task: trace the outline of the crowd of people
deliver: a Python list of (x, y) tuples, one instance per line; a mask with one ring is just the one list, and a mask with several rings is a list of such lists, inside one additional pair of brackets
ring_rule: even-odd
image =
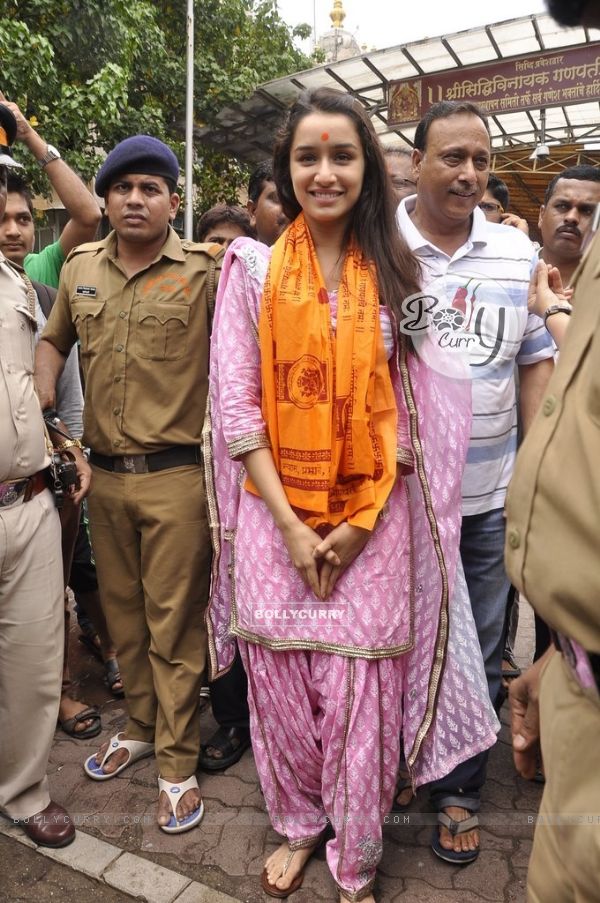
[[(288, 897), (301, 886), (310, 856), (322, 843), (340, 901), (373, 901), (385, 817), (410, 805), (417, 788), (424, 787), (437, 814), (431, 851), (449, 864), (468, 865), (480, 855), (479, 819), (488, 759), (499, 729), (498, 711), (510, 692), (515, 764), (522, 776), (546, 782), (529, 874), (529, 899), (543, 903), (598, 900), (599, 829), (554, 826), (559, 815), (592, 811), (600, 797), (593, 759), (600, 732), (600, 620), (597, 613), (598, 445), (598, 238), (592, 242), (600, 199), (600, 170), (587, 164), (564, 169), (549, 182), (537, 223), (542, 244), (529, 240), (529, 223), (511, 211), (508, 188), (491, 170), (491, 139), (486, 115), (471, 102), (437, 102), (418, 124), (412, 149), (382, 146), (360, 101), (340, 91), (321, 88), (302, 93), (285, 116), (270, 159), (252, 172), (246, 206), (219, 204), (199, 217), (194, 241), (182, 240), (172, 226), (179, 208), (177, 157), (162, 141), (147, 135), (129, 136), (109, 152), (94, 181), (111, 229), (99, 242), (100, 204), (9, 99), (0, 101), (0, 568), (0, 811), (42, 846), (62, 847), (75, 838), (67, 810), (50, 799), (46, 770), (55, 727), (80, 740), (101, 734), (101, 711), (75, 698), (68, 665), (70, 586), (84, 643), (101, 659), (110, 692), (126, 696), (127, 723), (82, 762), (87, 780), (108, 781), (142, 758), (155, 756), (158, 772), (157, 825), (169, 834), (198, 827), (205, 810), (197, 773), (227, 770), (251, 745), (269, 818), (283, 843), (265, 862), (260, 888), (270, 897)], [(12, 151), (19, 142), (38, 160), (70, 217), (58, 240), (36, 255), (32, 198)], [(536, 608), (535, 664), (521, 676), (512, 656), (521, 592)], [(201, 738), (198, 700), (207, 677), (217, 731)], [(542, 753), (539, 746), (538, 681), (543, 669)]]

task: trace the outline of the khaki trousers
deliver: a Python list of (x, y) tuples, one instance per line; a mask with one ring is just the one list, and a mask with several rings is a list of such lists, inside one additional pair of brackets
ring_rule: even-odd
[(0, 510), (0, 810), (12, 818), (27, 818), (45, 809), (50, 801), (46, 774), (48, 759), (57, 721), (63, 660), (63, 576), (59, 519), (50, 491), (45, 490), (27, 502)]
[(202, 469), (197, 464), (148, 474), (119, 474), (94, 467), (89, 506), (90, 529), (102, 604), (110, 633), (116, 644), (130, 714), (126, 731), (129, 738), (154, 743), (160, 774), (167, 779), (190, 776), (196, 771), (200, 740), (198, 704), (202, 673), (206, 662), (206, 635), (204, 616), (208, 594), (211, 553)]
[(528, 903), (600, 903), (600, 699), (594, 698), (592, 692), (584, 692), (572, 678), (562, 656), (557, 654), (552, 658), (542, 677), (540, 701), (541, 737), (546, 780), (528, 873)]
[(72, 683), (69, 666), (70, 611), (68, 595), (66, 591), (71, 571), (75, 543), (77, 536), (81, 511), (79, 505), (74, 505), (68, 498), (59, 512), (61, 527), (61, 539), (63, 570), (63, 577), (65, 590), (64, 595), (64, 656), (61, 695), (69, 695), (72, 689)]

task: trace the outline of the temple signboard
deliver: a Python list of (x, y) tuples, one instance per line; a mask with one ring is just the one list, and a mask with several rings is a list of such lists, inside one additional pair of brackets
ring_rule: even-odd
[(432, 105), (440, 100), (467, 101), (477, 104), (490, 115), (600, 100), (600, 43), (595, 43), (553, 52), (549, 52), (505, 60), (495, 63), (448, 70), (407, 79), (390, 81), (388, 89), (388, 125), (416, 124)]

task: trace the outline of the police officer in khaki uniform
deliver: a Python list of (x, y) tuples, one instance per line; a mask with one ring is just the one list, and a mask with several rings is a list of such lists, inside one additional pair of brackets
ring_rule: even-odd
[[(510, 689), (515, 766), (525, 778), (535, 774), (540, 732), (546, 780), (528, 873), (528, 903), (598, 903), (600, 899), (600, 783), (598, 766), (600, 735), (600, 233), (596, 235), (573, 280), (573, 308), (570, 324), (561, 345), (558, 365), (548, 385), (543, 405), (521, 448), (507, 498), (506, 565), (512, 580), (554, 632), (554, 645)], [(600, 6), (585, 0), (552, 0), (550, 10), (562, 24), (600, 26)], [(547, 276), (537, 281), (538, 292), (547, 288)], [(556, 320), (565, 306), (557, 296)]]
[(542, 410), (521, 447), (508, 493), (506, 563), (512, 582), (527, 597), (543, 620), (556, 632), (555, 645), (525, 675), (512, 683), (510, 691), (515, 764), (523, 777), (535, 775), (538, 729), (538, 682), (543, 672), (539, 709), (542, 748), (546, 780), (529, 873), (529, 900), (533, 903), (593, 903), (600, 900), (600, 784), (598, 762), (600, 738), (600, 235), (596, 235), (588, 256), (575, 276), (572, 319), (562, 344), (557, 369), (548, 386)]
[(52, 403), (56, 378), (72, 345), (79, 337), (85, 382), (84, 439), (89, 448), (95, 484), (89, 499), (90, 528), (102, 600), (109, 629), (117, 644), (129, 711), (127, 727), (84, 764), (92, 779), (107, 780), (138, 759), (155, 752), (160, 773), (158, 824), (172, 834), (194, 827), (202, 819), (203, 807), (195, 775), (200, 745), (198, 710), (200, 682), (205, 663), (204, 609), (207, 597), (211, 555), (200, 447), (207, 392), (209, 332), (209, 295), (223, 252), (216, 246), (182, 242), (170, 226), (180, 204), (176, 189), (179, 168), (173, 152), (155, 137), (135, 136), (120, 143), (108, 156), (97, 176), (96, 191), (105, 197), (106, 212), (114, 229), (104, 241), (84, 245), (72, 252), (63, 269), (56, 303), (38, 350), (36, 376), (43, 406)]
[[(63, 659), (63, 578), (59, 519), (48, 485), (48, 456), (41, 413), (32, 378), (35, 331), (35, 292), (0, 252), (0, 707), (0, 811), (20, 826), (37, 845), (62, 848), (75, 838), (75, 830), (66, 809), (50, 800), (46, 771), (58, 713)], [(0, 220), (4, 214), (7, 192), (7, 169), (17, 165), (8, 150), (16, 137), (17, 123), (11, 111), (0, 103)], [(81, 481), (79, 499), (89, 486), (89, 468), (77, 451)]]

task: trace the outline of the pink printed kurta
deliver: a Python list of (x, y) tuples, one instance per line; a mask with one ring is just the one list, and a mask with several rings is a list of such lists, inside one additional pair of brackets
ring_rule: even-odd
[[(204, 439), (210, 518), (215, 550), (209, 620), (209, 648), (214, 677), (231, 666), (236, 636), (245, 660), (261, 665), (263, 675), (272, 671), (285, 686), (284, 674), (301, 668), (275, 653), (305, 650), (318, 669), (321, 655), (366, 660), (356, 666), (369, 686), (378, 686), (378, 661), (393, 660), (393, 684), (399, 696), (395, 716), (383, 717), (380, 710), (370, 723), (387, 762), (386, 779), (372, 814), (389, 804), (397, 762), (392, 762), (397, 750), (389, 736), (399, 718), (406, 757), (416, 786), (444, 776), (460, 762), (493, 745), (498, 725), (489, 698), (480, 651), (459, 555), (461, 482), (470, 430), (470, 383), (445, 377), (440, 366), (433, 370), (415, 354), (394, 352), (389, 363), (398, 406), (398, 459), (413, 472), (397, 481), (364, 550), (337, 583), (332, 596), (324, 603), (312, 595), (290, 562), (285, 545), (262, 499), (245, 490), (243, 466), (235, 459), (254, 449), (270, 445), (261, 412), (260, 367), (257, 327), (260, 302), (270, 249), (248, 239), (237, 239), (230, 248), (221, 273), (211, 348), (210, 409)], [(257, 739), (255, 752), (273, 824), (282, 824), (268, 800), (282, 797), (269, 759), (275, 746)], [(250, 672), (250, 701), (262, 721), (285, 727), (265, 692), (253, 694), (255, 680)], [(354, 741), (339, 719), (331, 723), (331, 759), (323, 764), (324, 773), (333, 767), (340, 742), (347, 751)], [(372, 880), (373, 864), (359, 875), (335, 876), (351, 898)], [(289, 753), (304, 729), (291, 707), (281, 743)], [(352, 841), (355, 861), (361, 844), (377, 846), (376, 825)], [(304, 828), (295, 828), (287, 836), (301, 844)], [(302, 811), (303, 793), (290, 803), (293, 812)]]

